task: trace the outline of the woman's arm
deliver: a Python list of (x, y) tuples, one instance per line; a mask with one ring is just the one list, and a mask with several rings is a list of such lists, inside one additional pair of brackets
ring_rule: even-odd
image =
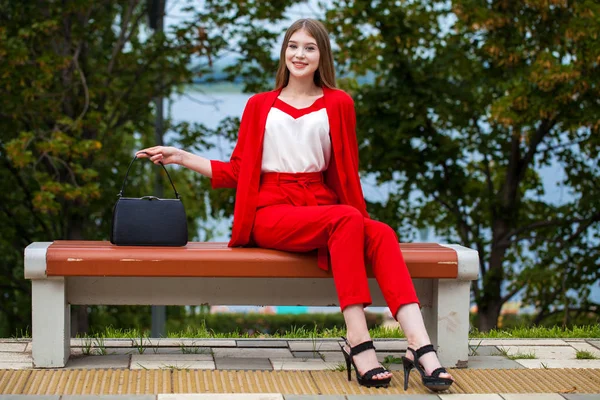
[(173, 147), (157, 146), (138, 151), (135, 155), (141, 158), (148, 158), (156, 164), (161, 161), (164, 164), (178, 164), (211, 178), (211, 184), (213, 188), (236, 188), (243, 155), (243, 151), (246, 137), (252, 128), (251, 123), (252, 117), (255, 112), (256, 101), (254, 101), (255, 95), (248, 102), (244, 110), (241, 121), (237, 142), (229, 162), (225, 162), (217, 160), (211, 160)]
[(212, 179), (212, 172), (211, 161), (205, 158), (174, 147), (158, 146), (149, 148), (140, 150), (135, 154), (139, 158), (149, 158), (153, 163), (157, 164), (162, 162), (164, 165), (171, 164), (178, 164), (195, 171)]

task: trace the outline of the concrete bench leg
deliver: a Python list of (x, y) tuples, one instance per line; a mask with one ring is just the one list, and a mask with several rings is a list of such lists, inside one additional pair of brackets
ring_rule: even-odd
[(468, 360), (468, 343), (470, 296), (470, 281), (440, 279), (433, 282), (433, 301), (431, 313), (426, 324), (430, 338), (437, 348), (438, 356), (443, 366), (450, 367), (466, 368)]
[(32, 356), (34, 366), (40, 368), (48, 368), (65, 367), (70, 355), (70, 306), (66, 300), (66, 283), (64, 278), (51, 278), (42, 280), (32, 280)]

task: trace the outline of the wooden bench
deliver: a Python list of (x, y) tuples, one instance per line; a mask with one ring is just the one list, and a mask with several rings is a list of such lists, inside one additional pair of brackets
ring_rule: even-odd
[[(228, 248), (226, 243), (190, 243), (184, 248), (150, 247), (118, 247), (102, 241), (57, 241), (32, 243), (25, 250), (25, 278), (32, 280), (32, 351), (34, 366), (43, 368), (64, 367), (70, 355), (70, 304), (99, 305), (294, 305), (321, 306), (337, 304), (337, 297), (331, 275), (317, 267), (316, 252), (302, 254), (255, 248)], [(466, 367), (468, 354), (470, 283), (478, 277), (479, 264), (477, 252), (458, 245), (442, 245), (427, 243), (406, 243), (401, 247), (420, 299), (424, 318), (430, 336), (444, 365)], [(386, 305), (369, 268), (369, 281), (374, 307)]]

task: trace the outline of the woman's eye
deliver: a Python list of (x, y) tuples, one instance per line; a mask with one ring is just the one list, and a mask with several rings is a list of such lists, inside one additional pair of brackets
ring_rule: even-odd
[(313, 51), (316, 49), (313, 47), (308, 47), (307, 50), (309, 51)]
[(295, 49), (297, 46), (293, 44), (291, 44), (290, 43), (289, 48)]

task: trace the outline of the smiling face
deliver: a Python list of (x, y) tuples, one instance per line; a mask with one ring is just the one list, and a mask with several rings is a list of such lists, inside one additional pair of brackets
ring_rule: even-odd
[(312, 80), (315, 72), (319, 68), (320, 54), (319, 49), (317, 45), (317, 41), (304, 29), (299, 29), (291, 35), (286, 48), (285, 55), (285, 61), (291, 77), (298, 78), (307, 78)]

